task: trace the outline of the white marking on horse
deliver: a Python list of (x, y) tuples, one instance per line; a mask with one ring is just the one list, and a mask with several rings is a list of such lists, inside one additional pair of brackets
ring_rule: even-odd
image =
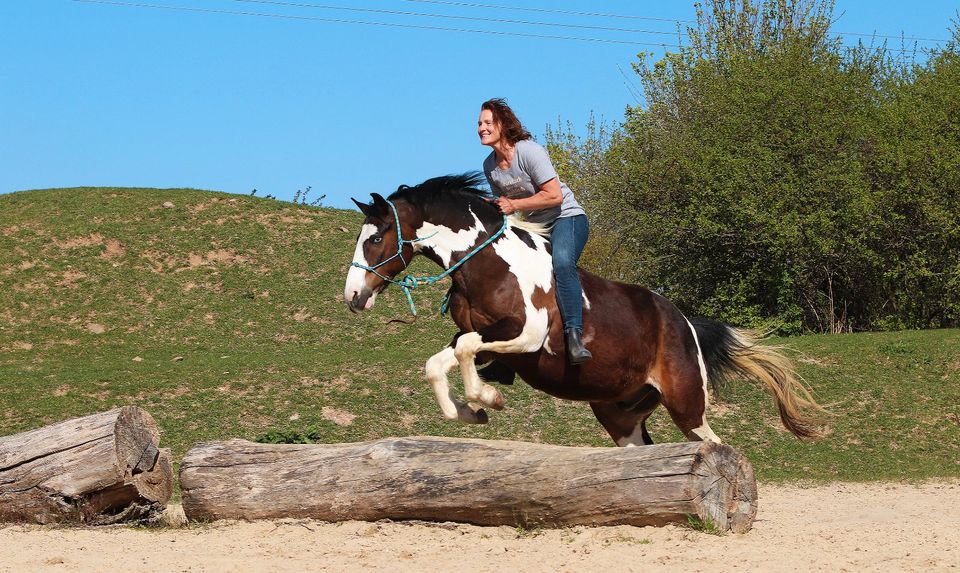
[[(366, 276), (368, 271), (362, 268), (351, 265), (348, 271), (344, 291), (344, 300), (348, 302), (366, 286)], [(364, 255), (364, 244), (377, 230), (376, 226), (368, 223), (362, 226), (352, 261), (365, 266), (369, 266)], [(376, 296), (374, 293), (367, 302), (366, 308), (370, 308)]]
[(620, 447), (633, 447), (645, 445), (642, 434), (642, 423), (638, 423), (630, 435), (616, 440), (616, 444)]
[(550, 339), (549, 334), (545, 339), (543, 343), (542, 349), (548, 354), (552, 356), (555, 356), (556, 354), (553, 350), (550, 345)]
[(648, 377), (646, 381), (646, 383), (654, 388), (660, 393), (662, 394), (661, 386), (659, 380), (656, 380), (658, 379), (652, 377)]
[(551, 259), (547, 253), (545, 239), (537, 235), (529, 235), (534, 242), (534, 249), (522, 241), (512, 229), (508, 228), (504, 233), (504, 239), (493, 244), (494, 252), (507, 263), (509, 272), (516, 277), (524, 304), (524, 323), (520, 334), (512, 340), (483, 342), (481, 335), (475, 332), (467, 333), (458, 339), (455, 350), (460, 367), (467, 399), (491, 406), (502, 404), (502, 396), (498, 390), (483, 382), (478, 376), (474, 362), (475, 355), (483, 350), (501, 353), (517, 353), (536, 352), (543, 347), (549, 333), (549, 315), (546, 308), (537, 308), (533, 303), (533, 295), (537, 287), (548, 293), (552, 288), (553, 272)]
[(590, 310), (591, 306), (591, 304), (585, 292), (582, 292), (583, 305), (583, 309)]
[(530, 247), (520, 239), (512, 229), (505, 231), (505, 240), (497, 242), (493, 246), (496, 253), (507, 263), (509, 272), (516, 277), (521, 292), (524, 305), (525, 321), (523, 330), (516, 340), (503, 342), (512, 346), (521, 345), (522, 349), (517, 352), (531, 352), (541, 349), (548, 336), (548, 311), (544, 308), (537, 308), (532, 301), (534, 291), (538, 288), (547, 293), (551, 292), (553, 285), (553, 273), (552, 260), (546, 250), (546, 240), (538, 235), (529, 235), (534, 244), (534, 249)]
[(716, 443), (721, 443), (720, 438), (716, 436), (708, 424), (706, 418), (706, 414), (709, 402), (708, 393), (708, 380), (706, 367), (696, 331), (690, 320), (685, 319), (693, 335), (697, 351), (697, 358), (700, 370), (702, 382), (702, 387), (704, 398), (704, 408), (701, 426), (695, 428), (690, 431), (704, 441), (712, 441)]
[[(532, 249), (508, 226), (500, 239), (491, 245), (495, 253), (507, 263), (509, 272), (516, 276), (524, 303), (524, 324), (520, 334), (512, 340), (483, 342), (481, 335), (475, 332), (466, 333), (458, 338), (453, 354), (460, 367), (466, 400), (501, 409), (504, 400), (499, 390), (485, 383), (478, 375), (474, 359), (481, 350), (508, 354), (539, 351), (548, 339), (549, 314), (546, 308), (537, 309), (531, 300), (537, 287), (548, 293), (552, 288), (552, 261), (546, 249), (546, 240), (538, 235), (531, 235), (534, 244)], [(478, 219), (476, 227), (456, 233), (443, 226), (427, 223), (417, 230), (418, 237), (431, 237), (419, 243), (423, 247), (430, 246), (448, 266), (453, 252), (464, 251), (475, 245), (483, 228)], [(447, 372), (451, 368), (449, 348), (431, 358), (427, 365), (427, 374), (446, 418), (455, 417), (463, 421), (474, 421), (477, 415), (461, 402), (457, 401), (448, 390)]]
[(475, 225), (467, 229), (455, 232), (451, 228), (425, 221), (422, 226), (416, 230), (416, 237), (424, 239), (413, 244), (417, 253), (425, 247), (430, 247), (442, 261), (444, 268), (450, 268), (453, 252), (464, 252), (475, 247), (481, 234), (486, 232), (485, 227), (473, 211), (469, 210), (475, 221)]

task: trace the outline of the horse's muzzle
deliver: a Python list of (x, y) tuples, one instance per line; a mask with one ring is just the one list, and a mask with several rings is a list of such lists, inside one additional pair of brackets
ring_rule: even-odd
[(360, 291), (354, 291), (352, 298), (346, 301), (351, 312), (358, 313), (373, 306), (374, 294), (370, 289), (365, 288)]

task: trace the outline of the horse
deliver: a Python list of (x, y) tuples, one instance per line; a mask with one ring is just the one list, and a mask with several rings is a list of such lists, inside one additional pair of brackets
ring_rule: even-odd
[[(809, 408), (819, 408), (808, 390), (793, 373), (789, 359), (773, 347), (761, 345), (755, 335), (710, 319), (688, 319), (664, 297), (642, 286), (612, 281), (578, 268), (583, 289), (584, 339), (594, 358), (577, 366), (567, 363), (561, 318), (555, 299), (550, 247), (545, 228), (500, 213), (481, 186), (485, 178), (478, 172), (432, 178), (416, 186), (402, 185), (386, 199), (373, 192), (371, 204), (353, 200), (364, 216), (344, 288), (344, 300), (354, 314), (372, 308), (379, 293), (396, 283), (408, 294), (419, 283), (417, 278), (396, 279), (415, 256), (424, 256), (441, 267), (452, 280), (447, 308), (459, 331), (445, 348), (426, 360), (425, 373), (445, 418), (468, 423), (488, 423), (486, 408), (501, 410), (506, 403), (500, 391), (480, 378), (476, 365), (493, 360), (512, 370), (529, 385), (558, 398), (589, 403), (598, 421), (618, 446), (652, 445), (645, 421), (662, 404), (688, 440), (722, 442), (707, 423), (708, 389), (735, 375), (760, 381), (774, 396), (784, 428), (803, 440), (818, 437), (816, 422), (804, 413)], [(459, 399), (449, 386), (448, 372), (457, 365), (461, 371), (465, 400)]]

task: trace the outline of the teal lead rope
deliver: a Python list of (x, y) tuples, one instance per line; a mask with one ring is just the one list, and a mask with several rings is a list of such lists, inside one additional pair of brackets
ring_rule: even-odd
[(442, 316), (446, 314), (449, 308), (449, 304), (451, 296), (452, 289), (448, 289), (441, 300), (439, 311)]
[[(500, 237), (505, 231), (508, 225), (508, 219), (506, 215), (503, 216), (503, 223), (500, 229), (481, 244), (477, 246), (456, 263), (438, 275), (422, 277), (408, 275), (399, 281), (386, 276), (375, 270), (398, 256), (405, 266), (409, 264), (402, 255), (403, 244), (413, 244), (433, 237), (436, 233), (420, 238), (409, 240), (403, 240), (398, 213), (392, 201), (387, 201), (393, 211), (398, 238), (398, 252), (392, 256), (372, 267), (353, 262), (351, 265), (371, 272), (387, 282), (399, 286), (403, 291), (407, 299), (412, 314), (415, 318), (417, 314), (411, 291), (422, 285), (427, 285), (435, 283), (445, 278), (451, 274), (473, 256)], [(441, 314), (445, 314), (449, 306), (450, 290), (444, 296), (441, 302), (440, 309)]]

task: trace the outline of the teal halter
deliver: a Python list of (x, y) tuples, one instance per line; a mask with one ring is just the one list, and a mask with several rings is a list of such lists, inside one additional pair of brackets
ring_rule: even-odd
[[(429, 285), (444, 279), (460, 267), (469, 259), (502, 235), (508, 227), (508, 219), (506, 215), (503, 216), (503, 224), (499, 230), (442, 273), (433, 276), (419, 277), (408, 275), (399, 281), (380, 273), (376, 269), (399, 257), (406, 268), (409, 264), (403, 256), (402, 251), (405, 244), (413, 244), (433, 237), (436, 233), (420, 238), (407, 240), (403, 238), (398, 213), (393, 202), (387, 200), (394, 214), (398, 240), (398, 252), (374, 266), (366, 266), (354, 261), (351, 265), (373, 273), (385, 281), (400, 286), (407, 298), (411, 312), (416, 318), (417, 314), (411, 291), (421, 285)], [(441, 313), (445, 313), (449, 294), (444, 297), (441, 306)]]

